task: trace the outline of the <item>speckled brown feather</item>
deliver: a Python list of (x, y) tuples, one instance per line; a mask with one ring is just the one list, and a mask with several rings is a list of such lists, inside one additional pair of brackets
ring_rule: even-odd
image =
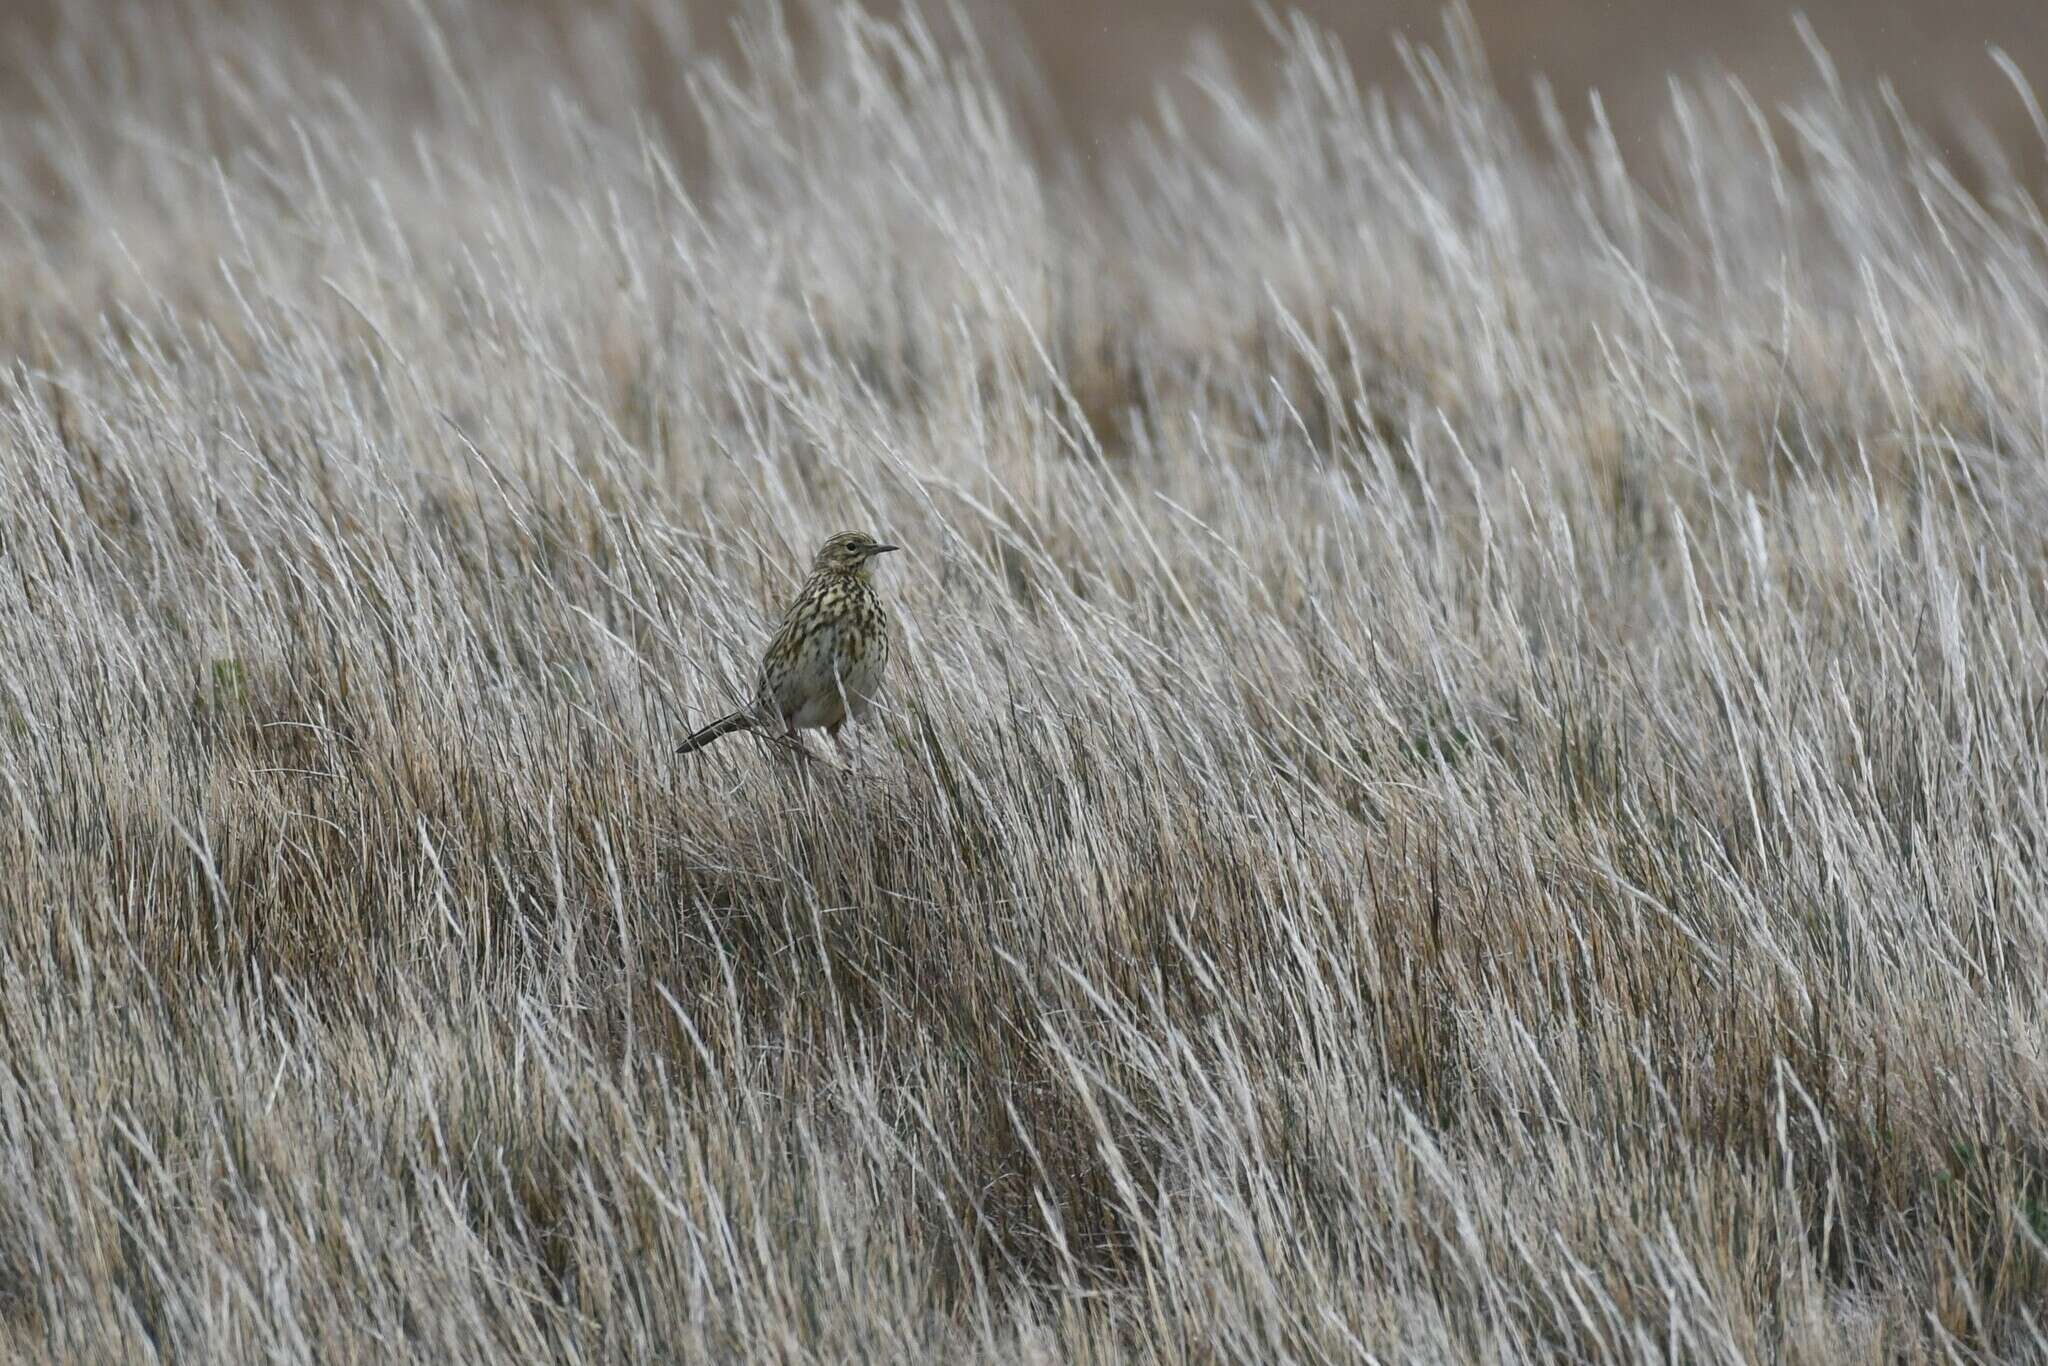
[(697, 731), (676, 752), (685, 754), (739, 730), (771, 729), (792, 737), (801, 729), (823, 727), (833, 736), (847, 719), (862, 720), (872, 708), (890, 655), (890, 625), (873, 580), (871, 558), (892, 548), (860, 533), (843, 533), (830, 539), (816, 556), (811, 573), (792, 602), (765, 653), (752, 704)]

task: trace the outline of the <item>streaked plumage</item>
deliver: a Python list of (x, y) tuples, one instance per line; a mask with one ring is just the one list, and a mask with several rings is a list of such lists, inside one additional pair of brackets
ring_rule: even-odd
[(889, 623), (873, 581), (872, 558), (895, 548), (862, 533), (846, 532), (830, 538), (816, 555), (811, 571), (766, 650), (751, 703), (697, 731), (676, 752), (684, 755), (737, 730), (768, 729), (792, 740), (799, 730), (822, 727), (835, 737), (846, 719), (861, 720), (868, 715), (879, 692), (890, 651)]

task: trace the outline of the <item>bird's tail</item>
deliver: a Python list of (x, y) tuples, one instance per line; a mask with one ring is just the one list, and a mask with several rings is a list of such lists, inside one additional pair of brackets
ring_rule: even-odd
[(730, 733), (755, 729), (761, 723), (751, 711), (741, 710), (723, 717), (702, 728), (690, 736), (675, 753), (678, 755), (688, 754)]

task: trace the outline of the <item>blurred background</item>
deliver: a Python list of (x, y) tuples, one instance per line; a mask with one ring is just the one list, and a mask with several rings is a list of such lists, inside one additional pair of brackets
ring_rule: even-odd
[[(1526, 112), (1531, 79), (1547, 75), (1568, 115), (1582, 116), (1588, 89), (1598, 88), (1621, 137), (1663, 110), (1669, 78), (1724, 71), (1737, 75), (1766, 107), (1797, 96), (1817, 75), (1794, 20), (1802, 12), (1845, 79), (1859, 85), (1888, 74), (1917, 118), (1951, 131), (1976, 117), (2007, 127), (2026, 118), (2023, 104), (1987, 54), (1991, 44), (2006, 49), (2035, 84), (2048, 87), (2048, 3), (2039, 0), (1694, 0), (1469, 0), (1468, 6), (1501, 89)], [(1264, 33), (1260, 8), (1246, 0), (1064, 0), (1024, 7), (1019, 19), (1064, 100), (1090, 118), (1125, 119), (1143, 98), (1144, 82), (1130, 77), (1183, 63), (1200, 30), (1214, 32), (1228, 50), (1254, 51)], [(1442, 31), (1445, 8), (1435, 0), (1307, 0), (1294, 7), (1339, 37), (1363, 80), (1399, 82), (1398, 36), (1435, 43)], [(1002, 0), (973, 0), (973, 8), (1002, 8)]]
[[(1794, 15), (1803, 13), (1847, 83), (1868, 90), (1888, 76), (1914, 119), (1946, 144), (1981, 126), (2040, 158), (2025, 104), (1988, 54), (1993, 45), (2005, 49), (2036, 86), (2048, 92), (2048, 0), (1588, 0), (1466, 0), (1490, 67), (1516, 111), (1528, 115), (1532, 78), (1546, 75), (1570, 121), (1583, 127), (1589, 89), (1599, 89), (1623, 149), (1660, 119), (1670, 78), (1733, 73), (1767, 109), (1794, 100), (1817, 84), (1816, 67), (1800, 38)], [(1272, 50), (1267, 9), (1253, 0), (935, 0), (926, 13), (955, 3), (973, 22), (1024, 109), (1034, 138), (1059, 137), (1084, 148), (1148, 113), (1158, 82), (1176, 83), (1206, 45), (1227, 58), (1256, 89), (1262, 60)], [(692, 50), (731, 53), (731, 20), (749, 0), (436, 0), (429, 8), (453, 22), (502, 29), (509, 41), (574, 47), (576, 26), (594, 12), (626, 12), (671, 42), (646, 45), (651, 62), (683, 31)], [(31, 101), (39, 74), (64, 45), (91, 44), (95, 29), (135, 6), (132, 0), (0, 0), (0, 109)], [(1291, 6), (1339, 38), (1364, 83), (1403, 83), (1397, 39), (1438, 45), (1446, 12), (1439, 0), (1302, 0)], [(283, 22), (304, 28), (305, 41), (343, 70), (377, 55), (362, 37), (365, 5), (321, 0), (152, 0), (142, 9), (183, 11), (194, 19), (226, 11), (266, 25)], [(801, 35), (818, 5), (787, 0), (792, 25)], [(687, 123), (687, 96), (674, 81), (673, 106), (657, 115)], [(894, 13), (895, 0), (863, 0), (869, 8)]]

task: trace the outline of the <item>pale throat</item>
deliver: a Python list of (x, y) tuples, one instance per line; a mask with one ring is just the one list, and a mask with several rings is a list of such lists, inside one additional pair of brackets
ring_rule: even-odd
[(872, 565), (864, 561), (857, 564), (838, 562), (824, 563), (813, 568), (812, 581), (821, 580), (851, 582), (865, 588), (873, 589), (874, 583)]

